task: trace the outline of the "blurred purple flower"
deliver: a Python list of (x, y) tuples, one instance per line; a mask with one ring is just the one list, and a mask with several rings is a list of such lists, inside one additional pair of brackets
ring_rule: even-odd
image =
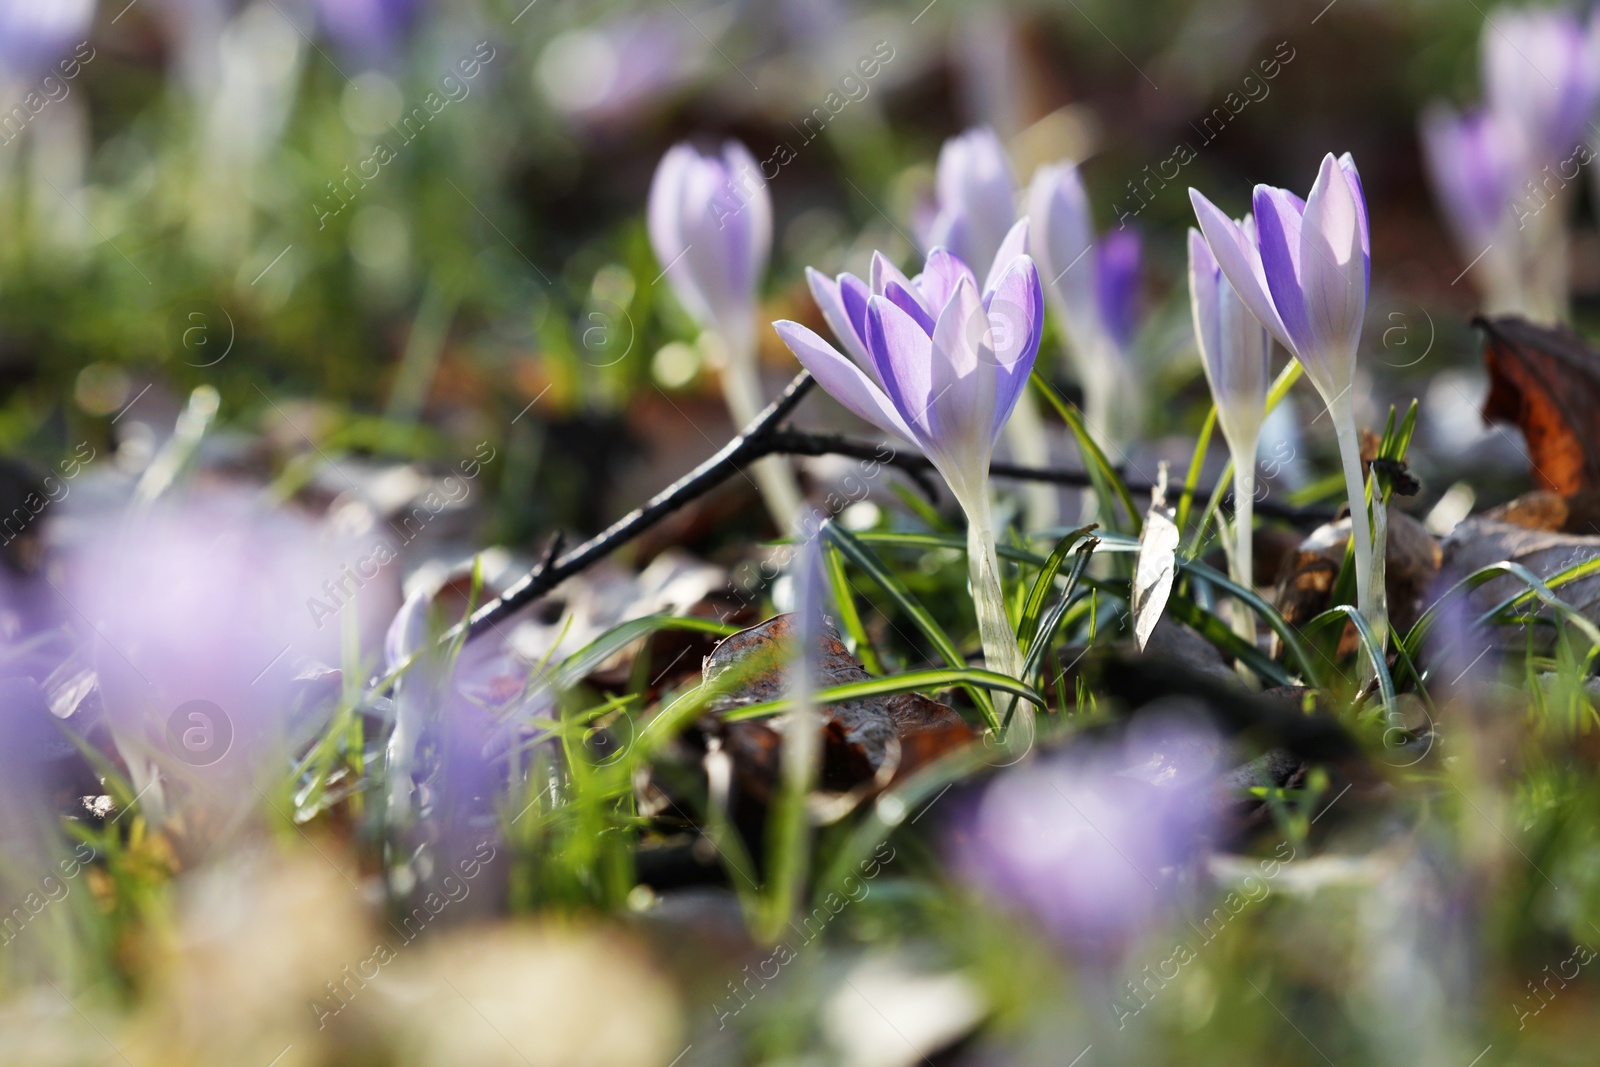
[(678, 300), (701, 328), (719, 331), (735, 353), (743, 351), (753, 339), (757, 289), (766, 270), (771, 244), (772, 210), (769, 192), (753, 157), (741, 142), (726, 141), (720, 155), (703, 153), (687, 142), (674, 146), (661, 158), (650, 189), (647, 221), (651, 245)]
[[(214, 703), (243, 749), (259, 736), (280, 736), (303, 685), (295, 679), (301, 665), (341, 663), (341, 633), (353, 622), (364, 647), (371, 648), (398, 599), (396, 568), (378, 568), (372, 574), (356, 574), (372, 560), (372, 544), (333, 535), (327, 527), (288, 509), (266, 509), (246, 493), (219, 491), (161, 503), (127, 517), (120, 531), (108, 522), (106, 536), (80, 546), (70, 561), (65, 597), (94, 648), (107, 717), (126, 739), (156, 739), (171, 748), (167, 728), (178, 707), (194, 699)], [(173, 751), (175, 757), (199, 765), (194, 753)]]
[(974, 889), (1034, 918), (1063, 946), (1099, 960), (1110, 960), (1153, 929), (1183, 896), (1185, 874), (1204, 853), (1219, 817), (1218, 740), (1210, 731), (1165, 718), (1133, 730), (1120, 746), (1085, 743), (1005, 772), (991, 782), (951, 829), (949, 849), (955, 874)]
[(0, 72), (9, 71), (26, 78), (35, 76), (53, 64), (75, 45), (86, 40), (95, 9), (95, 0), (0, 0)]
[(843, 355), (807, 327), (788, 320), (773, 323), (781, 338), (827, 391), (856, 415), (919, 448), (939, 470), (968, 517), (971, 581), (988, 667), (1018, 678), (1023, 664), (1000, 592), (989, 491), (989, 466), (997, 440), (1017, 404), (1035, 361), (1042, 327), (1043, 300), (1037, 268), (1024, 252), (1026, 221), (1017, 223), (1005, 238), (981, 293), (971, 267), (943, 247), (932, 250), (921, 275), (909, 280), (879, 253), (873, 258), (871, 291), (847, 274), (833, 283), (814, 271), (808, 275), (819, 304), (851, 356)]
[(1121, 349), (1125, 350), (1132, 341), (1137, 323), (1137, 303), (1141, 257), (1141, 244), (1138, 233), (1132, 230), (1117, 230), (1106, 234), (1095, 249), (1097, 294), (1100, 317), (1106, 331)]
[(1421, 126), (1424, 155), (1434, 190), (1442, 205), (1462, 255), (1470, 261), (1481, 255), (1511, 217), (1511, 206), (1521, 179), (1512, 133), (1502, 128), (1502, 119), (1487, 108), (1459, 115), (1446, 105), (1436, 104), (1424, 113)]
[(1523, 9), (1500, 8), (1486, 22), (1482, 37), (1482, 75), (1488, 109), (1502, 122), (1502, 129), (1522, 137), (1526, 147), (1529, 178), (1544, 166), (1566, 157), (1588, 135), (1588, 125), (1600, 96), (1600, 65), (1597, 61), (1596, 48), (1585, 25), (1572, 12), (1557, 8)]
[(538, 68), (539, 80), (555, 106), (573, 120), (595, 127), (637, 126), (671, 102), (671, 91), (688, 79), (703, 62), (708, 47), (689, 22), (676, 13), (667, 11), (630, 14), (563, 33), (552, 40), (541, 53)]
[(381, 59), (399, 51), (421, 11), (423, 0), (315, 0), (319, 21), (325, 33), (342, 51), (365, 61)]
[(985, 264), (995, 259), (1017, 219), (1017, 182), (1003, 145), (994, 130), (980, 126), (946, 141), (940, 151), (936, 172), (937, 211), (927, 235), (928, 247), (945, 247), (966, 263)]
[(1067, 162), (1039, 167), (1030, 183), (1027, 202), (1032, 227), (1030, 245), (1047, 280), (1047, 289), (1064, 327), (1068, 349), (1085, 392), (1086, 410), (1092, 430), (1112, 444), (1135, 435), (1140, 421), (1134, 377), (1129, 354), (1137, 326), (1141, 245), (1136, 231), (1121, 229), (1104, 234), (1097, 242), (1089, 201), (1076, 166)]

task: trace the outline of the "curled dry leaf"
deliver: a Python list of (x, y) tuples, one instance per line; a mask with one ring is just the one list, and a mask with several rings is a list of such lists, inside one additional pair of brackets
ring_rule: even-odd
[[(974, 739), (975, 733), (951, 707), (917, 693), (902, 693), (829, 705), (820, 709), (825, 729), (823, 787), (832, 790), (851, 790), (871, 781), (882, 772), (896, 778)], [(734, 689), (719, 700), (713, 710), (722, 711), (783, 698), (790, 690), (789, 673), (796, 661), (798, 639), (793, 614), (782, 614), (723, 639), (704, 661), (703, 680), (707, 685), (736, 669), (744, 674)], [(736, 779), (756, 799), (764, 801), (777, 781), (780, 735), (767, 721), (750, 721), (726, 724), (725, 748), (733, 759)], [(835, 628), (825, 624), (817, 685), (826, 687), (864, 681), (871, 677), (846, 649)]]
[(1600, 356), (1569, 331), (1539, 327), (1517, 317), (1478, 318), (1473, 322), (1486, 333), (1485, 361), (1491, 382), (1483, 413), (1485, 420), (1515, 423), (1521, 430), (1529, 448), (1532, 474), (1542, 489), (1566, 495), (1600, 488)]
[[(1530, 527), (1487, 517), (1463, 520), (1444, 543), (1444, 567), (1455, 580), (1481, 568), (1505, 560), (1520, 564), (1544, 581), (1563, 570), (1600, 557), (1600, 536), (1586, 536)], [(1571, 581), (1555, 591), (1559, 597), (1591, 620), (1600, 620), (1600, 574)], [(1495, 577), (1469, 595), (1469, 602), (1478, 612), (1487, 611), (1499, 603), (1526, 590), (1527, 585), (1513, 576)], [(1523, 629), (1502, 630), (1506, 642), (1520, 646), (1526, 638)]]

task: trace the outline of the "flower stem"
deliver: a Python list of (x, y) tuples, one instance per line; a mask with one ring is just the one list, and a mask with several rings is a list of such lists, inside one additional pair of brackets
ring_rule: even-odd
[[(1007, 614), (997, 557), (988, 488), (985, 484), (972, 502), (962, 501), (968, 520), (968, 549), (969, 577), (987, 669), (1022, 681), (1024, 658)], [(1028, 702), (1018, 699), (1000, 700), (1003, 734), (998, 740), (1007, 747), (1025, 751), (1033, 737), (1033, 708)]]
[[(754, 346), (729, 337), (724, 343), (730, 348), (721, 376), (725, 399), (736, 426), (746, 426), (755, 419), (767, 404), (761, 390)], [(750, 470), (778, 530), (785, 534), (793, 532), (804, 501), (792, 469), (786, 460), (772, 455), (753, 463)]]
[[(1387, 626), (1381, 588), (1374, 591), (1374, 574), (1381, 575), (1382, 570), (1375, 570), (1371, 515), (1366, 503), (1365, 481), (1362, 476), (1359, 438), (1356, 429), (1353, 406), (1346, 393), (1344, 397), (1329, 405), (1340, 451), (1350, 506), (1358, 609), (1381, 641), (1386, 640)], [(1375, 509), (1383, 506), (1381, 497), (1373, 501)]]
[[(1235, 582), (1246, 589), (1253, 589), (1253, 498), (1255, 487), (1254, 449), (1234, 456), (1235, 550), (1232, 561)], [(1257, 634), (1255, 613), (1244, 603), (1235, 599), (1234, 633), (1254, 645)]]

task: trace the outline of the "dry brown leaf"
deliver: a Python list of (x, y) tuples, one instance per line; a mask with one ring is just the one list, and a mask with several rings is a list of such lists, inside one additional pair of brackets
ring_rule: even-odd
[(1600, 356), (1569, 331), (1538, 327), (1518, 317), (1478, 318), (1473, 322), (1487, 333), (1485, 357), (1491, 387), (1482, 412), (1485, 420), (1515, 423), (1521, 430), (1529, 448), (1532, 473), (1541, 488), (1564, 495), (1600, 488)]
[[(829, 705), (821, 709), (825, 727), (823, 787), (840, 791), (860, 787), (882, 772), (897, 779), (949, 751), (971, 742), (976, 734), (952, 708), (917, 693), (903, 693)], [(717, 712), (779, 699), (787, 694), (797, 641), (793, 614), (782, 614), (723, 639), (704, 661), (703, 680), (708, 684), (735, 668), (749, 672), (739, 686), (716, 703)], [(777, 777), (780, 734), (765, 722), (728, 723), (726, 745), (742, 788), (758, 799), (769, 795)], [(870, 676), (850, 654), (832, 626), (824, 626), (818, 685), (831, 686), (869, 680)]]
[[(1470, 518), (1461, 522), (1443, 544), (1444, 566), (1450, 574), (1460, 577), (1505, 559), (1520, 564), (1542, 580), (1575, 565), (1600, 557), (1600, 536), (1586, 536), (1532, 528), (1490, 518)], [(1600, 620), (1600, 574), (1571, 581), (1556, 590), (1558, 596), (1592, 620)], [(1526, 584), (1511, 575), (1494, 578), (1470, 594), (1470, 602), (1479, 612), (1488, 610), (1504, 600), (1527, 590)], [(1519, 644), (1523, 639), (1521, 630), (1507, 632), (1510, 639)]]
[[(1437, 540), (1418, 522), (1407, 514), (1391, 508), (1388, 517), (1385, 575), (1390, 618), (1402, 633), (1415, 621), (1424, 606), (1423, 601), (1441, 566), (1441, 552)], [(1351, 523), (1348, 517), (1314, 530), (1289, 559), (1280, 581), (1276, 601), (1286, 620), (1299, 626), (1328, 608), (1331, 590), (1350, 538)], [(1353, 651), (1353, 628), (1346, 636)]]

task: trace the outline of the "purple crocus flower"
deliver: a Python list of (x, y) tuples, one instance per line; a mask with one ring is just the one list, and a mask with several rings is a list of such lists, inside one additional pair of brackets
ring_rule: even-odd
[(1422, 141), (1429, 174), (1462, 253), (1470, 259), (1480, 255), (1495, 239), (1508, 219), (1518, 180), (1518, 165), (1513, 148), (1515, 134), (1501, 127), (1503, 120), (1486, 108), (1460, 115), (1441, 103), (1426, 110), (1422, 120)]
[(1017, 182), (1004, 148), (994, 129), (979, 126), (945, 142), (940, 151), (936, 171), (937, 210), (928, 234), (929, 247), (944, 247), (967, 263), (984, 264), (993, 260), (1016, 220)]
[[(347, 629), (371, 648), (399, 600), (397, 568), (382, 564), (393, 555), (374, 554), (374, 539), (345, 536), (291, 509), (266, 509), (249, 494), (226, 489), (160, 502), (123, 520), (120, 529), (71, 551), (62, 595), (93, 648), (106, 713), (130, 757), (151, 742), (167, 750), (164, 759), (230, 773), (247, 766), (257, 742), (268, 751), (286, 739), (298, 697), (307, 692), (302, 672), (341, 662), (341, 636)], [(103, 529), (106, 517), (85, 515)]]
[(774, 323), (779, 335), (824, 388), (856, 415), (919, 448), (942, 474), (969, 520), (969, 564), (986, 658), (991, 668), (1018, 677), (1023, 662), (1005, 613), (994, 543), (987, 474), (994, 447), (1030, 375), (1042, 329), (1042, 293), (1035, 263), (1021, 251), (1026, 234), (1025, 220), (1012, 227), (981, 291), (971, 267), (948, 250), (935, 247), (918, 277), (909, 280), (880, 254), (874, 256), (870, 289), (847, 274), (832, 284), (813, 271), (809, 276), (820, 305), (851, 354), (845, 356), (808, 328), (789, 320)]
[[(760, 380), (755, 331), (758, 288), (766, 270), (771, 245), (772, 207), (766, 184), (754, 159), (742, 143), (729, 140), (719, 154), (704, 154), (685, 142), (667, 151), (657, 168), (650, 191), (647, 218), (649, 239), (671, 288), (686, 311), (703, 330), (713, 331), (723, 343), (722, 383), (728, 407), (736, 423), (743, 427), (754, 419), (767, 402)], [(778, 529), (791, 530), (804, 501), (790, 468), (777, 457), (767, 457), (752, 469)]]
[(0, 0), (0, 71), (9, 71), (25, 78), (32, 77), (55, 62), (76, 44), (85, 40), (94, 14), (96, 0)]
[(1501, 9), (1487, 22), (1482, 38), (1482, 74), (1488, 108), (1499, 117), (1505, 131), (1514, 131), (1526, 144), (1530, 177), (1547, 164), (1555, 163), (1567, 156), (1587, 137), (1589, 122), (1600, 99), (1600, 65), (1596, 61), (1595, 48), (1584, 24), (1571, 12), (1557, 8)]
[(743, 144), (729, 140), (719, 154), (703, 153), (688, 143), (677, 144), (664, 155), (655, 174), (649, 195), (648, 228), (651, 245), (679, 302), (702, 329), (718, 330), (731, 347), (746, 344), (752, 336), (756, 291), (765, 272), (771, 247), (772, 202), (756, 161)]
[(397, 53), (423, 7), (420, 0), (315, 0), (320, 22), (325, 32), (344, 52), (365, 60), (379, 59)]
[[(1216, 407), (1217, 419), (1233, 461), (1236, 546), (1229, 559), (1235, 581), (1248, 588), (1253, 587), (1252, 522), (1255, 482), (1255, 458), (1271, 379), (1270, 362), (1271, 337), (1244, 305), (1199, 232), (1191, 227), (1188, 234), (1190, 295), (1193, 323), (1204, 371)], [(1254, 616), (1240, 604), (1235, 628), (1244, 636), (1254, 637)], [(1239, 223), (1249, 241), (1255, 241), (1254, 219), (1248, 216)]]
[(1096, 240), (1089, 202), (1076, 167), (1068, 162), (1040, 167), (1029, 185), (1028, 204), (1032, 227), (1030, 244), (1048, 281), (1047, 289), (1063, 325), (1069, 351), (1085, 393), (1086, 414), (1092, 431), (1110, 445), (1128, 439), (1137, 431), (1139, 416), (1129, 350), (1136, 330), (1141, 244), (1135, 230), (1115, 230)]
[[(1306, 201), (1283, 189), (1258, 184), (1254, 193), (1255, 234), (1228, 217), (1194, 188), (1189, 192), (1203, 235), (1220, 268), (1250, 313), (1295, 356), (1325, 402), (1339, 443), (1352, 512), (1367, 513), (1353, 398), (1355, 363), (1370, 281), (1370, 242), (1368, 218), (1359, 176), (1350, 154), (1337, 158), (1327, 153)], [(1366, 521), (1353, 522), (1359, 607), (1377, 634), (1386, 636), (1386, 613), (1382, 598), (1382, 555), (1374, 556), (1372, 530)], [(1383, 529), (1383, 515), (1374, 514), (1378, 529)], [(1376, 514), (1382, 506), (1381, 496), (1372, 504)]]
[(1066, 752), (1033, 761), (998, 775), (952, 829), (950, 849), (956, 874), (975, 889), (1033, 918), (1062, 946), (1108, 964), (1152, 928), (1182, 896), (1184, 870), (1194, 868), (1219, 817), (1218, 742), (1214, 733), (1166, 720), (1138, 730), (1120, 745), (1083, 743)]

